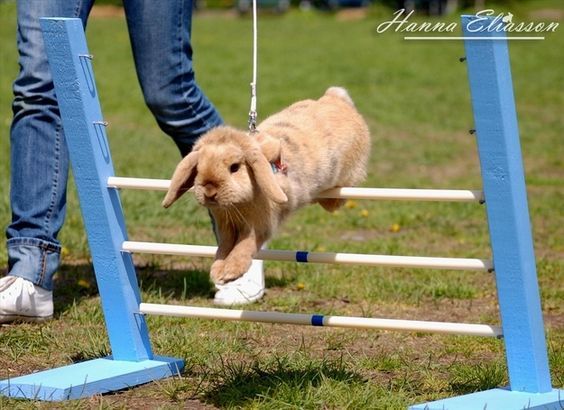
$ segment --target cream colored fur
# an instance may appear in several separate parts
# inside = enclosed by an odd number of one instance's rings
[[[215,283],[223,283],[237,279],[247,271],[253,258],[264,243],[271,238],[277,228],[290,213],[307,204],[317,202],[328,211],[334,211],[345,202],[339,199],[316,199],[319,193],[331,188],[357,185],[365,178],[367,161],[370,150],[370,137],[367,125],[356,109],[346,89],[331,86],[320,99],[300,101],[263,121],[258,127],[258,133],[253,135],[225,126],[212,129],[199,140],[191,153],[180,162],[173,175],[170,186],[162,205],[168,207],[193,186],[197,201],[209,209],[216,223],[218,249],[210,274]],[[272,172],[271,163],[278,164],[278,172]]]

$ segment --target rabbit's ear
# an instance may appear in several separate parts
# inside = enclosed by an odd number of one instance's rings
[[[170,186],[166,195],[161,205],[167,208],[170,206],[187,191],[193,186],[196,175],[199,153],[197,151],[193,151],[184,158],[177,166],[172,177]]]
[[[289,200],[286,195],[282,190],[274,177],[274,173],[270,164],[262,153],[257,149],[247,154],[246,159],[252,170],[256,181],[260,188],[268,198],[279,204],[285,203]]]

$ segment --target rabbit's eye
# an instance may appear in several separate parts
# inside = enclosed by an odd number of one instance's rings
[[[240,165],[239,163],[235,163],[231,165],[230,168],[229,167],[231,173],[235,173],[240,169]]]

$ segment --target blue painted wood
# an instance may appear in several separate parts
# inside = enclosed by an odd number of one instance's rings
[[[82,24],[80,19],[46,18],[41,20],[45,45],[54,82],[73,171],[76,182],[83,217],[87,234],[111,348],[113,357],[117,360],[128,360],[135,361],[151,359],[152,355],[146,324],[143,316],[137,314],[140,298],[135,269],[130,255],[121,251],[121,244],[127,237],[118,191],[106,188],[107,177],[115,175],[105,129],[98,98],[93,71]]]
[[[535,393],[514,391],[507,389],[492,389],[484,391],[456,397],[452,398],[425,403],[420,404],[409,407],[409,410],[477,410],[483,409],[492,410],[562,410],[564,403],[564,391],[555,389],[545,393]]]
[[[123,389],[179,374],[183,367],[183,361],[173,358],[156,356],[153,360],[129,361],[120,361],[109,358],[101,358],[5,380],[0,383],[0,394],[9,397],[49,401],[57,401],[82,398]]]
[[[517,119],[514,100],[507,40],[465,40],[465,47],[477,141],[489,227],[499,304],[505,344],[511,390],[538,393],[552,391],[535,261]],[[487,30],[491,20],[481,20],[474,16],[462,16],[463,36],[480,37],[496,37],[505,36],[504,31]]]

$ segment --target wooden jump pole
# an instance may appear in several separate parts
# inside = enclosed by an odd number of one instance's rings
[[[335,188],[324,192],[317,197],[320,198],[364,199],[371,200],[425,201],[464,202],[483,202],[483,193],[479,190],[457,190],[435,189],[414,189],[392,188],[371,188],[349,187],[344,187],[340,188]],[[129,177],[109,177],[107,183],[110,188],[165,191],[169,189],[170,180],[162,179],[135,178]]]
[[[442,269],[482,271],[493,271],[491,260],[463,258],[425,257],[339,253],[324,253],[301,251],[262,249],[256,254],[256,259],[306,263],[347,264],[370,266],[379,266],[413,268]],[[214,257],[216,253],[217,247],[213,246],[191,245],[147,242],[123,241],[122,250],[126,252],[183,256]]]
[[[314,314],[304,314],[228,309],[161,304],[141,303],[138,311],[143,314],[206,319],[213,319],[231,321],[241,321],[331,327],[404,331],[423,332],[472,336],[502,337],[501,327],[479,324],[425,321],[339,316],[334,316]]]

